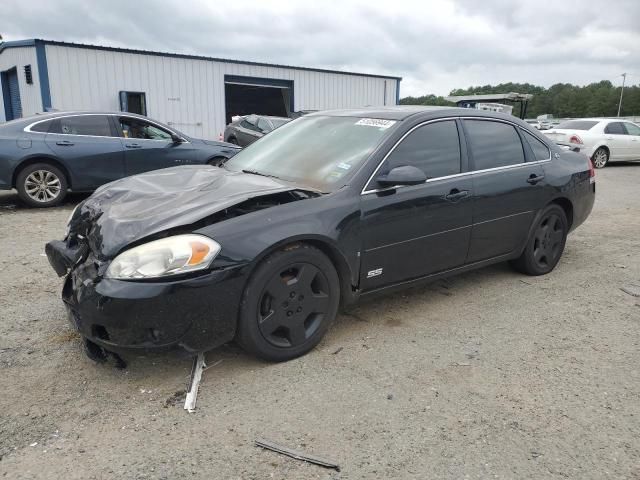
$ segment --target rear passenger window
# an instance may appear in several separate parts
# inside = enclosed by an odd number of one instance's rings
[[[84,136],[97,136],[108,137],[113,136],[111,130],[110,124],[107,116],[101,115],[82,115],[78,116],[57,118],[48,133],[53,133]]]
[[[536,161],[541,160],[546,160],[550,159],[550,151],[548,147],[544,143],[538,139],[533,135],[525,131],[523,131],[526,140],[534,154],[534,158]]]
[[[524,162],[524,152],[520,138],[515,128],[511,125],[499,122],[482,120],[464,120],[465,128],[468,137],[474,164],[474,170],[481,170],[506,166],[519,164]]]
[[[449,120],[440,122],[431,123],[418,128],[409,134],[393,151],[387,159],[387,172],[395,167],[409,165],[414,166],[422,170],[428,178],[435,178],[460,173],[460,147],[457,127],[455,121]]]
[[[626,135],[627,133],[626,129],[624,128],[623,123],[619,122],[613,122],[608,124],[605,128],[604,132],[607,134],[613,134]]]
[[[44,121],[38,123],[31,126],[30,131],[34,132],[47,133],[52,123],[52,121]]]

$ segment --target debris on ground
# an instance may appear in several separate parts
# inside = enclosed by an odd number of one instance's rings
[[[203,353],[199,353],[194,359],[189,390],[186,396],[184,407],[189,413],[193,413],[195,410],[198,392],[203,372],[206,366],[204,355]]]
[[[343,347],[340,347],[331,353],[334,355],[335,355],[339,353],[343,350]]]
[[[636,297],[640,297],[640,285],[634,284],[630,284],[628,285],[620,288],[622,291],[632,296]]]
[[[318,465],[327,468],[335,469],[336,471],[340,471],[340,467],[336,462],[323,458],[286,447],[264,439],[257,439],[255,442],[256,446],[282,454],[298,460],[304,461]]]

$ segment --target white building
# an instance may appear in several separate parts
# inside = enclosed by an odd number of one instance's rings
[[[0,84],[2,91],[2,103],[0,107],[0,122],[45,111],[58,110],[128,111],[147,115],[196,137],[216,139],[232,116],[252,113],[287,116],[294,111],[391,105],[398,104],[401,77],[396,77],[267,64],[197,56],[115,48],[35,39],[0,43]]]

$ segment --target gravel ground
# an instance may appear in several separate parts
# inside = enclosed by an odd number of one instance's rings
[[[535,278],[518,275],[502,264],[368,302],[340,316],[321,345],[307,356],[282,364],[268,364],[249,357],[232,345],[207,353],[209,368],[204,374],[196,413],[188,414],[181,408],[192,361],[175,355],[130,357],[126,371],[92,363],[81,351],[79,339],[68,325],[60,297],[62,281],[55,276],[42,252],[45,241],[62,237],[66,220],[79,196],[71,197],[63,207],[46,210],[22,208],[14,193],[0,193],[0,299],[0,477],[64,479],[293,478],[350,479],[371,478],[586,478],[640,479],[640,300],[619,289],[640,279],[640,164],[614,165],[597,172],[598,197],[591,218],[569,237],[563,258],[554,273]],[[338,473],[254,447],[258,436],[338,461],[343,470]]]

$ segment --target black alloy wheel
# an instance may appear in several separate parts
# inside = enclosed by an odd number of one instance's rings
[[[271,255],[260,264],[252,276],[245,291],[239,323],[238,342],[247,350],[267,360],[282,361],[297,357],[311,350],[323,337],[329,325],[336,315],[339,302],[339,279],[331,261],[319,250],[308,245],[297,245],[292,249],[281,250]]]
[[[550,272],[557,264],[563,252],[568,231],[568,224],[565,212],[559,205],[552,204],[543,211],[521,256],[511,263],[518,271],[530,275],[542,275]]]

